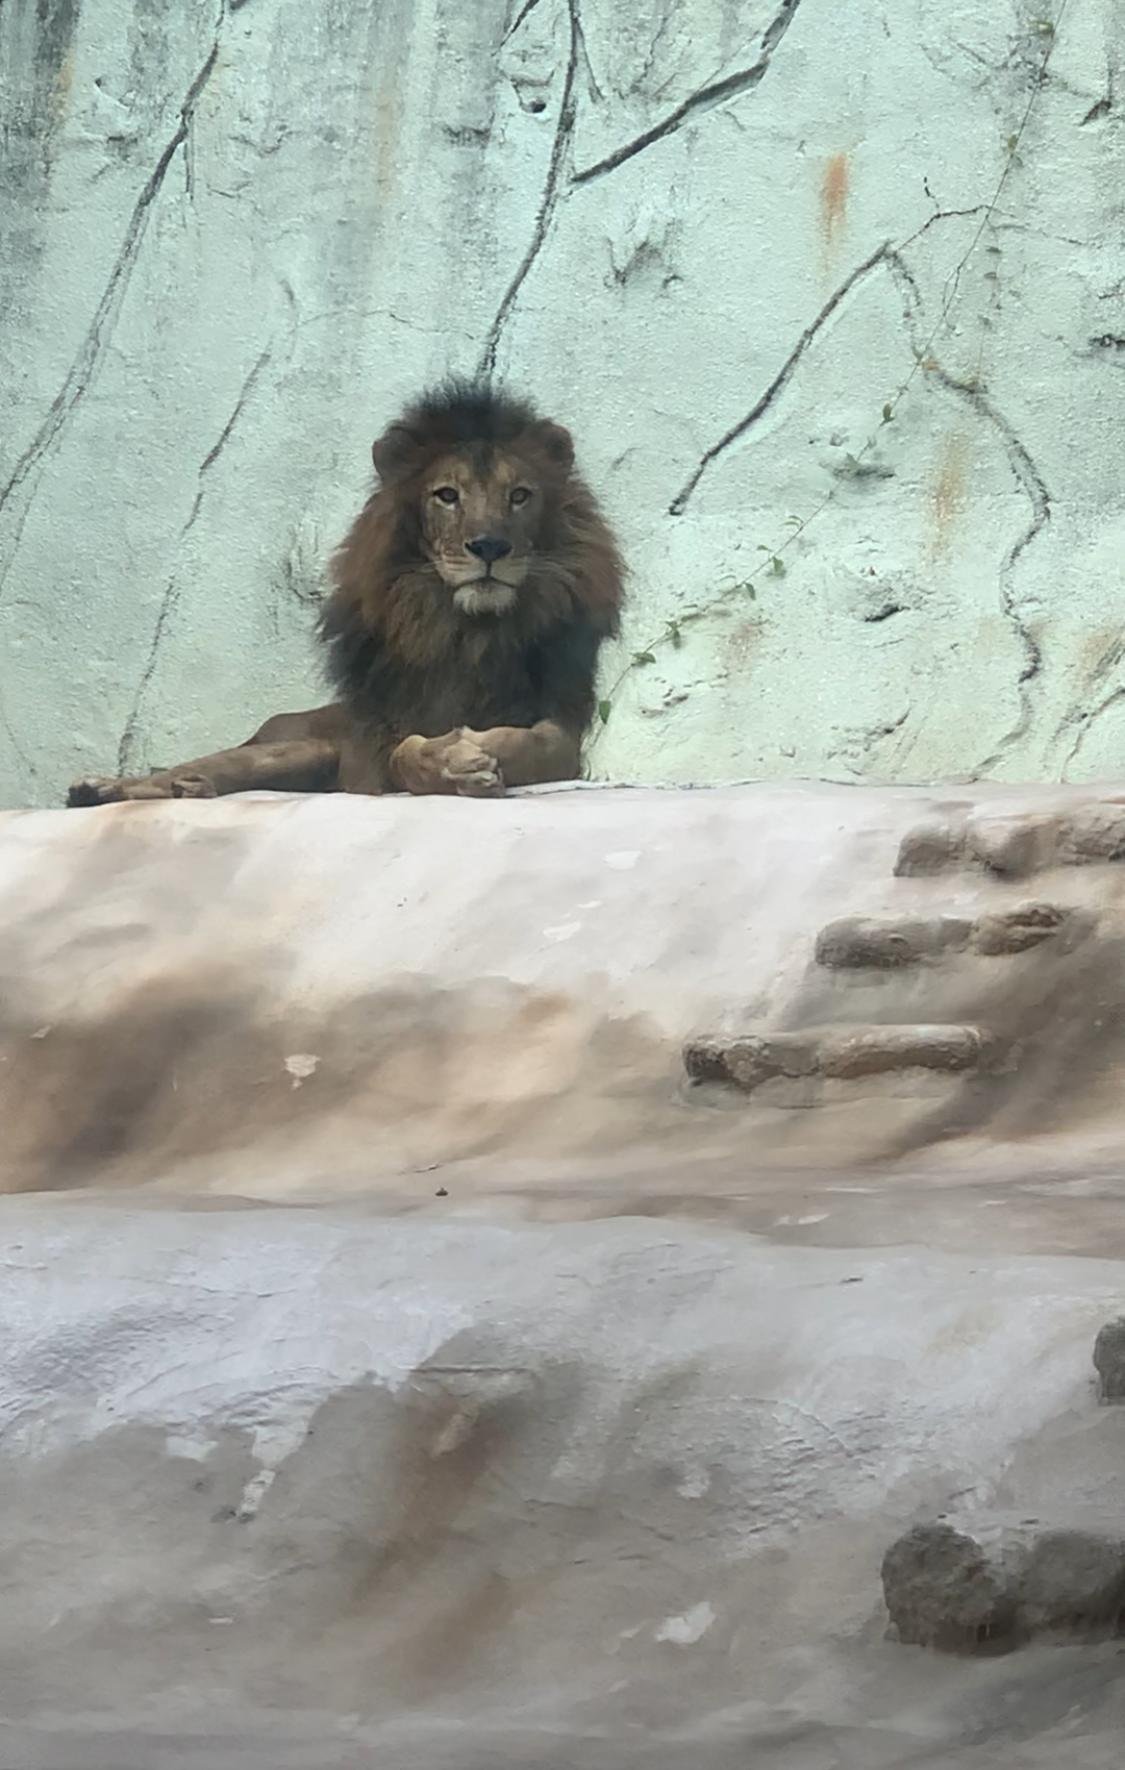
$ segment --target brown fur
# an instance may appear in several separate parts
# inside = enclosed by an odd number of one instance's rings
[[[617,633],[623,572],[616,544],[588,487],[574,469],[571,436],[524,404],[481,386],[451,383],[420,399],[372,447],[379,482],[332,562],[334,588],[319,622],[338,701],[309,713],[278,715],[241,746],[133,780],[79,780],[69,792],[71,806],[130,799],[214,795],[250,789],[484,794],[579,774],[581,740],[594,714],[597,655],[602,640]]]

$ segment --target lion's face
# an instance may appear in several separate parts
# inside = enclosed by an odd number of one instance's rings
[[[452,440],[436,448],[406,424],[394,425],[373,447],[373,457],[382,481],[414,508],[420,551],[452,593],[453,604],[466,616],[499,615],[513,607],[532,566],[548,516],[574,461],[570,435],[558,425],[534,420],[509,441]]]
[[[466,614],[502,613],[512,606],[528,571],[542,517],[543,488],[530,463],[511,451],[480,447],[454,450],[434,461],[422,480],[420,513],[424,548],[444,582],[453,590],[455,604]]]

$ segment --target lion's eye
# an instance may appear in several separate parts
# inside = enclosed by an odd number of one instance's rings
[[[529,488],[522,486],[517,486],[512,491],[510,495],[510,503],[514,506],[519,506],[524,504],[531,498],[532,494]]]
[[[459,493],[454,487],[446,485],[436,488],[433,495],[446,506],[453,506],[459,502]]]

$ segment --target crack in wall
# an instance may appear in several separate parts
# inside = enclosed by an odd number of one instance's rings
[[[174,569],[165,589],[154,627],[147,660],[118,744],[117,772],[120,777],[129,774],[137,739],[139,722],[144,699],[155,673],[165,631],[181,600],[179,572]],[[220,458],[253,392],[255,385],[272,358],[272,351],[268,346],[261,353],[245,378],[234,405],[214,444],[202,460],[197,472],[197,488],[191,509],[178,538],[177,549],[182,549],[197,521],[205,498],[207,477]]]
[[[514,37],[527,18],[540,4],[540,0],[524,0],[524,4],[520,8],[513,22],[504,34],[501,40],[501,47]]]
[[[28,779],[35,782],[38,778],[39,770],[35,759],[24,747],[20,737],[13,725],[1,695],[0,698],[0,723],[9,740],[13,756],[18,764],[23,768]]]
[[[964,208],[948,209],[937,207],[934,213],[909,236],[901,241],[897,250],[901,253],[926,235],[934,225],[953,219],[977,219],[981,214],[996,213],[984,202]],[[927,186],[927,195],[931,194]]]
[[[768,72],[774,54],[796,16],[801,0],[781,0],[780,8],[762,34],[759,56],[753,65],[712,82],[690,95],[669,116],[594,164],[573,174],[572,185],[579,186],[610,173],[654,144],[674,134],[697,116],[733,98],[739,97],[757,87]]]
[[[995,430],[1002,442],[1012,472],[1031,505],[1028,524],[1009,547],[1000,566],[999,583],[1002,610],[1024,654],[1017,681],[1020,709],[1015,725],[1001,737],[994,751],[973,769],[974,776],[994,766],[1004,753],[1027,733],[1032,719],[1032,684],[1043,668],[1042,649],[1016,607],[1012,576],[1021,557],[1051,519],[1050,491],[1030,452],[1010,420],[996,408],[979,382],[962,380],[951,374],[925,349],[926,375],[970,406],[976,415]],[[929,342],[918,337],[919,294],[915,277],[899,251],[888,252],[888,265],[904,296],[903,314],[918,360]]]
[[[260,376],[272,358],[272,349],[267,346],[260,354],[245,378],[235,404],[215,443],[203,460],[198,471],[198,477],[201,483],[221,455],[249,399]],[[197,501],[203,497],[202,483],[196,497]],[[195,513],[194,509],[189,521],[194,519]]]
[[[129,775],[133,751],[137,737],[137,728],[144,697],[155,673],[162,637],[167,624],[179,603],[180,593],[177,579],[174,574],[169,580],[164,593],[150,644],[149,654],[118,744],[116,773],[121,777]],[[198,493],[192,511],[181,533],[180,544],[185,540],[198,513],[200,500]]]
[[[1075,731],[1073,740],[1060,766],[1060,778],[1067,779],[1067,771],[1085,742],[1089,726],[1097,720],[1105,709],[1125,693],[1125,688],[1118,685],[1091,709],[1080,705],[1068,708],[1056,725],[1052,738],[1052,744],[1060,743],[1068,732]],[[1103,686],[1109,677],[1117,671],[1125,654],[1125,637],[1118,636],[1106,647],[1093,670],[1085,680],[1084,691],[1087,696]]]
[[[1094,707],[1077,718],[1077,730],[1073,741],[1060,767],[1060,779],[1066,782],[1069,778],[1068,771],[1075,761],[1091,732],[1104,713],[1125,698],[1125,686],[1119,685],[1112,690]],[[1116,661],[1120,660],[1120,649],[1118,649]]]
[[[998,411],[981,388],[961,382],[940,368],[933,372],[940,384],[963,399],[977,414],[993,426],[1002,439],[1011,469],[1032,507],[1028,524],[1008,549],[1000,566],[999,581],[1001,608],[1023,652],[1024,660],[1017,677],[1019,712],[1015,723],[999,740],[994,750],[975,767],[978,774],[993,768],[1006,752],[1024,737],[1032,724],[1034,683],[1043,670],[1043,650],[1017,608],[1012,578],[1019,560],[1052,518],[1050,492],[1031,454],[1011,422]]]
[[[522,288],[542,249],[561,194],[564,165],[571,155],[577,108],[576,79],[582,39],[578,0],[566,0],[569,23],[569,44],[566,73],[557,124],[545,182],[528,248],[501,301],[486,337],[477,368],[477,377],[484,379],[493,375],[499,345],[506,323]]]
[[[889,243],[884,242],[846,277],[824,304],[814,319],[805,327],[781,368],[748,412],[707,450],[669,507],[668,515],[681,516],[707,471],[732,445],[746,435],[774,404],[792,378],[808,349],[853,289],[877,268],[887,264],[895,255]]]
[[[650,32],[642,66],[625,90],[629,95],[644,91],[655,70],[659,54],[670,28],[677,9],[677,0],[662,0],[658,18],[655,22],[655,29]],[[656,97],[663,91],[663,87],[658,87]]]
[[[192,81],[180,107],[176,128],[161,152],[136,201],[125,235],[87,331],[62,385],[31,442],[19,458],[6,484],[0,488],[0,514],[24,482],[40,467],[50,449],[90,389],[114,328],[154,207],[175,156],[188,139],[195,111],[217,62],[219,51],[219,33],[225,17],[227,0],[222,0],[209,52]],[[17,527],[8,567],[19,545],[27,513],[26,508]]]
[[[1000,412],[978,384],[957,379],[927,354],[926,371],[938,384],[964,401],[1000,436],[1010,468],[1031,505],[1028,523],[1007,550],[999,572],[1002,610],[1023,651],[1023,661],[1017,681],[1021,705],[1017,720],[975,772],[991,768],[1029,729],[1032,716],[1032,684],[1043,669],[1042,649],[1016,606],[1012,577],[1021,558],[1052,518],[1050,491],[1032,455],[1010,420]],[[670,516],[682,515],[707,471],[728,449],[745,436],[771,408],[792,379],[809,348],[853,289],[879,267],[887,268],[899,288],[904,320],[918,360],[922,348],[918,335],[920,296],[916,279],[900,250],[885,241],[842,281],[802,333],[780,369],[749,411],[705,452],[667,511]]]
[[[577,77],[580,61],[589,70],[578,0],[566,0],[570,27],[566,75],[552,152],[530,244],[502,299],[487,333],[477,367],[478,377],[487,378],[494,374],[500,339],[523,286],[543,248],[558,204],[564,194],[564,169],[572,154],[577,115]],[[759,57],[752,66],[704,86],[691,95],[664,120],[591,167],[571,172],[565,187],[569,191],[610,172],[655,143],[675,133],[693,118],[756,87],[765,77],[775,53],[795,17],[802,0],[782,0],[778,10],[761,35]],[[504,40],[512,36],[540,0],[526,0]]]

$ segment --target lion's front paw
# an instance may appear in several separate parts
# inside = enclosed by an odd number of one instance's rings
[[[456,794],[467,796],[495,796],[504,792],[503,777],[497,760],[474,740],[474,735],[462,729],[438,738],[409,737],[400,744],[392,756],[393,777],[403,789],[415,795]]]
[[[504,793],[504,782],[499,762],[464,732],[459,732],[442,757],[442,778],[451,784],[460,796],[496,796]]]
[[[129,796],[128,789],[132,783],[110,777],[85,777],[72,783],[68,791],[66,803],[69,808],[83,808],[122,801]]]

